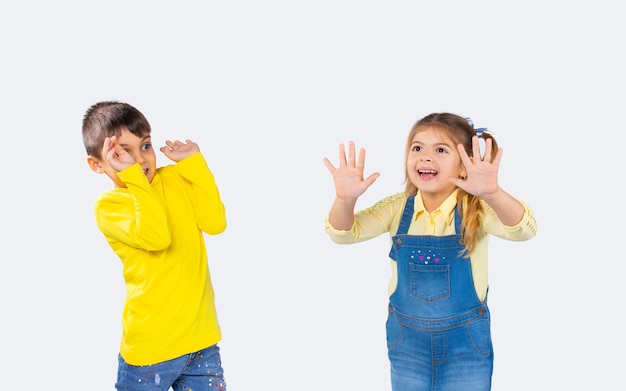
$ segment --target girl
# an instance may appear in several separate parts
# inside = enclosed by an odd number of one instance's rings
[[[508,240],[523,241],[536,236],[536,222],[530,208],[500,188],[496,179],[503,151],[485,128],[474,129],[471,120],[449,113],[433,113],[418,121],[410,131],[405,151],[405,191],[383,199],[371,207],[354,213],[357,200],[381,174],[376,172],[364,179],[365,150],[361,148],[357,159],[354,142],[350,142],[347,159],[344,144],[339,145],[339,166],[335,167],[326,157],[324,162],[333,177],[336,196],[325,222],[325,230],[333,241],[340,244],[360,242],[390,232],[392,276],[389,286],[389,304],[386,331],[393,391],[418,390],[490,390],[493,365],[489,310],[487,306],[487,247],[489,234]],[[479,136],[485,140],[484,158],[480,154]]]

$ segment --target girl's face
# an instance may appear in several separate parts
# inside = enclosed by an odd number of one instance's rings
[[[457,148],[456,143],[441,130],[430,127],[421,130],[416,133],[411,142],[407,159],[407,167],[408,177],[412,184],[417,187],[423,196],[434,197],[442,202],[457,188],[447,178],[465,176],[465,170],[462,164]]]

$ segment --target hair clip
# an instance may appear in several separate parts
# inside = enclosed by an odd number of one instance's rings
[[[466,117],[465,119],[475,132],[476,135],[480,138],[482,138],[483,132],[487,132],[490,133],[492,132],[488,131],[488,128],[474,128],[474,124],[470,117]]]

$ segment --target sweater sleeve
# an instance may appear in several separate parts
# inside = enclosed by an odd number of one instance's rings
[[[405,193],[398,193],[382,199],[370,207],[366,208],[355,213],[353,225],[350,230],[337,230],[330,224],[329,217],[327,213],[324,223],[324,229],[332,241],[338,244],[348,244],[362,242],[379,236],[384,233],[393,232],[397,227],[406,199]]]
[[[180,175],[186,180],[190,190],[191,199],[195,210],[197,223],[201,230],[208,234],[218,234],[222,232],[226,229],[226,212],[215,179],[204,158],[201,153],[197,153],[178,162],[175,166]]]
[[[526,202],[521,202],[524,207],[524,213],[520,222],[513,226],[507,226],[501,223],[495,212],[485,202],[481,200],[483,204],[484,214],[482,221],[483,228],[487,233],[501,238],[506,240],[519,241],[523,241],[528,240],[537,235],[537,223],[532,210]]]
[[[139,164],[135,164],[118,173],[119,178],[126,183],[127,189],[115,189],[105,193],[96,201],[95,210],[97,225],[110,242],[117,241],[129,246],[150,251],[158,251],[167,248],[171,243],[171,235],[165,208],[160,198],[151,186]]]

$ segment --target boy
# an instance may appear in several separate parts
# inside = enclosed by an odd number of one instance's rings
[[[126,103],[105,100],[88,108],[83,120],[82,134],[89,166],[95,173],[105,173],[113,182],[114,188],[103,193],[95,202],[96,223],[113,250],[121,258],[126,289],[126,297],[122,317],[123,326],[116,386],[116,390],[167,390],[170,386],[174,389],[213,390],[226,390],[218,345],[221,333],[217,318],[203,233],[218,234],[226,229],[225,209],[213,176],[197,144],[191,141],[169,141],[159,150],[176,164],[156,168],[156,153],[151,144],[151,127],[143,113]]]

